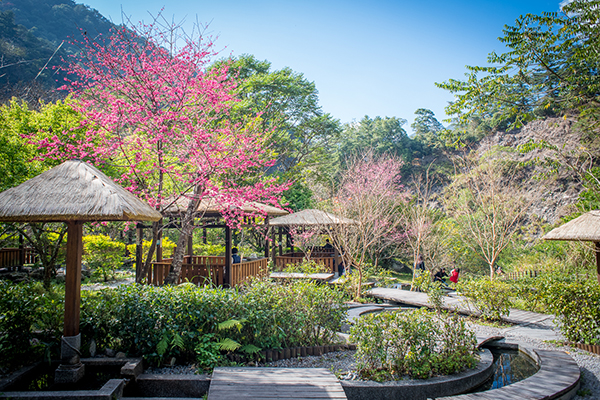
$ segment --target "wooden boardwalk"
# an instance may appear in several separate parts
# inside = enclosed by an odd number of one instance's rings
[[[331,371],[323,368],[236,368],[223,367],[214,369],[208,394],[208,400],[232,400],[255,399],[303,399],[307,400],[330,399],[347,399],[345,393],[339,381]]]
[[[432,308],[426,293],[395,289],[385,288],[374,288],[368,291],[368,295],[382,299],[415,306]],[[509,316],[503,316],[502,320],[506,322],[519,325],[536,324],[554,320],[554,315],[543,314],[515,309],[510,309]],[[465,298],[457,296],[443,296],[443,308],[466,315],[474,315],[476,316],[480,314],[479,310],[468,304]]]

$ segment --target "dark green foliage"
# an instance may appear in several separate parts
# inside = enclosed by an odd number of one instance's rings
[[[207,365],[211,364],[218,355],[212,343],[222,343],[229,339],[240,345],[240,351],[252,352],[257,349],[277,348],[330,343],[341,323],[344,313],[341,293],[326,287],[304,282],[283,286],[268,282],[256,282],[242,290],[198,288],[190,284],[173,287],[130,286],[98,292],[86,292],[82,299],[82,324],[83,340],[87,342],[94,338],[101,349],[107,347],[125,352],[129,355],[143,355],[154,361],[176,357],[180,362],[197,358]],[[235,327],[224,329],[222,323],[237,320]]]
[[[455,315],[434,313],[425,309],[412,311],[385,312],[363,316],[351,330],[351,340],[357,344],[357,370],[363,378],[381,381],[398,379],[406,376],[423,379],[438,375],[452,374],[476,365],[476,344],[475,335],[467,329],[463,319]]]
[[[492,280],[488,278],[481,278],[479,279],[462,279],[459,283],[458,290],[460,294],[466,297],[475,307],[481,311],[481,318],[488,320],[493,320],[500,321],[501,317],[509,314],[509,310],[512,305],[511,299],[513,295],[511,286],[504,282],[499,280]]]
[[[63,302],[64,295],[59,291],[47,291],[39,283],[14,285],[8,282],[0,281],[0,372],[5,372],[13,370],[32,361],[56,355],[61,334],[64,309]]]
[[[538,290],[543,291],[543,297],[547,305],[552,312],[559,317],[561,331],[568,341],[590,344],[600,344],[600,287],[596,280],[580,281],[575,280],[570,282],[566,281],[560,282],[555,281],[549,285],[547,281],[542,285],[538,285]]]

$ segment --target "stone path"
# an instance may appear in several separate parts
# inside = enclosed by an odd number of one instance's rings
[[[516,325],[505,330],[505,332],[511,331],[517,334],[541,340],[561,340],[560,334],[555,330],[554,317],[553,315],[532,312],[515,309],[510,309],[509,315],[502,317],[502,321]],[[374,288],[368,291],[368,295],[377,298],[422,307],[432,308],[426,293],[408,291],[404,290],[385,288]],[[466,315],[472,315],[476,316],[480,314],[479,310],[468,304],[464,297],[456,296],[443,296],[443,308]]]
[[[331,371],[323,368],[229,368],[223,367],[214,369],[208,394],[208,400],[272,399],[308,399],[312,400],[325,399],[347,399],[345,393],[339,381]]]

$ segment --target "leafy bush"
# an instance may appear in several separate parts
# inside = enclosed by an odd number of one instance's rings
[[[600,288],[597,281],[574,281],[572,282],[554,282],[554,284],[548,286],[544,294],[546,303],[550,310],[559,317],[561,330],[564,335],[569,341],[590,344],[600,344]]]
[[[430,271],[426,270],[418,274],[414,279],[413,284],[413,288],[423,292],[427,293],[429,301],[433,306],[436,310],[440,311],[442,309],[444,292],[442,286],[441,282],[434,282],[431,275]]]
[[[123,265],[125,258],[126,245],[121,242],[113,240],[108,236],[99,234],[100,235],[89,235],[83,237],[83,242],[84,252],[82,258],[85,263],[92,269],[94,274],[102,276],[105,282],[110,278],[114,277],[115,270]]]
[[[157,363],[175,356],[180,362],[197,358],[209,366],[215,348],[206,341],[221,343],[221,348],[252,353],[264,348],[277,348],[330,343],[334,338],[344,316],[341,293],[328,287],[308,282],[296,282],[289,285],[280,285],[267,281],[256,281],[240,290],[213,288],[198,288],[190,284],[173,287],[157,287],[133,285],[82,294],[82,331],[85,343],[94,338],[101,348],[109,347],[133,355],[144,355]],[[225,339],[230,345],[235,342],[235,347],[223,346]]]
[[[62,293],[54,291],[47,291],[40,283],[14,284],[0,280],[0,371],[7,372],[26,363],[44,356],[48,359],[53,351],[57,351],[62,328],[62,318],[64,310]]]
[[[161,241],[163,252],[163,257],[167,258],[172,257],[176,244],[167,237],[162,237]],[[143,240],[142,245],[142,254],[147,255],[150,248],[151,241]],[[136,254],[136,244],[131,244],[126,246],[129,254],[134,255]]]
[[[350,339],[357,344],[357,370],[363,378],[380,381],[398,379],[406,375],[413,378],[428,378],[435,375],[456,373],[464,369],[474,367],[476,360],[476,340],[474,334],[466,328],[463,320],[456,315],[440,314],[423,309],[414,311],[387,312],[363,316],[351,330]]]
[[[503,315],[508,315],[512,303],[511,299],[512,293],[511,286],[505,282],[498,280],[491,280],[488,278],[482,278],[478,279],[465,279],[458,283],[458,291],[470,301],[481,313],[482,318],[488,320],[500,320]]]

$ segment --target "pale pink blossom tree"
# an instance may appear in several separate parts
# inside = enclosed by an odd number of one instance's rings
[[[343,174],[331,204],[331,210],[334,214],[354,220],[349,224],[336,224],[328,226],[334,245],[340,253],[346,268],[351,268],[358,276],[355,297],[360,298],[365,265],[369,261],[375,264],[387,253],[387,257],[397,252],[406,235],[400,210],[407,203],[407,196],[404,188],[400,183],[401,160],[391,155],[375,156],[371,151],[356,156],[351,160]]]
[[[174,202],[186,198],[188,203],[181,217],[181,231],[167,283],[175,282],[180,272],[186,239],[192,232],[194,213],[202,199],[209,196],[224,205],[226,222],[231,226],[239,224],[239,206],[246,201],[265,201],[276,205],[279,194],[288,186],[260,176],[260,172],[274,163],[265,146],[266,132],[260,129],[260,116],[234,124],[228,114],[236,99],[234,82],[227,78],[227,66],[206,69],[214,53],[212,42],[201,37],[194,40],[181,34],[177,27],[171,26],[164,29],[155,24],[132,29],[118,29],[109,39],[83,37],[80,43],[83,51],[70,62],[69,80],[65,86],[77,100],[74,106],[83,116],[87,130],[83,136],[54,132],[38,143],[46,158],[78,158],[87,160],[103,168],[129,190],[138,195],[162,212]],[[141,276],[147,272],[154,252],[160,226],[157,222],[153,226],[153,239]]]

